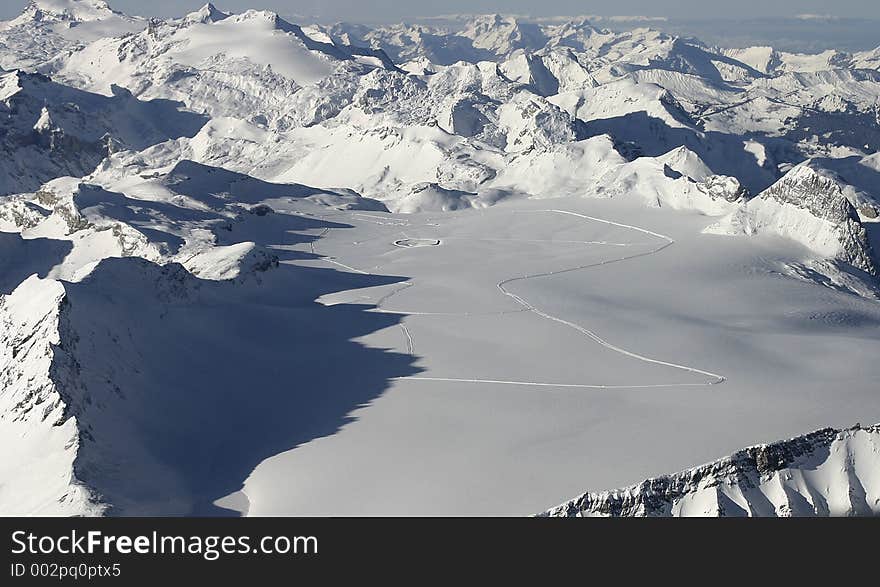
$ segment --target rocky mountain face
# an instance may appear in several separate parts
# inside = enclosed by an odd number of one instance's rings
[[[2,413],[0,436],[7,446],[14,446],[15,450],[6,452],[1,468],[4,481],[0,494],[5,511],[23,511],[45,515],[99,515],[103,508],[95,502],[92,492],[80,483],[74,475],[73,466],[81,438],[78,422],[67,409],[64,388],[76,366],[67,362],[60,330],[60,319],[64,298],[64,287],[58,282],[43,282],[35,275],[0,299],[0,364],[2,368],[0,379],[0,409]]]
[[[115,152],[123,150],[139,150],[154,144],[196,132],[204,122],[204,117],[180,110],[182,105],[160,100],[147,102],[136,99],[125,89],[114,85],[111,96],[95,94],[57,83],[40,74],[29,74],[18,70],[0,75],[0,152],[3,156],[0,162],[0,195],[34,191],[44,182],[63,176],[81,177],[93,171],[101,161]]]
[[[854,191],[827,170],[810,161],[794,168],[781,179],[756,197],[748,200],[739,208],[708,229],[710,233],[754,235],[764,233],[780,234],[799,242],[822,257],[831,259],[875,277],[878,273],[878,260],[868,232],[875,217],[872,213],[873,205],[860,205]]]
[[[709,464],[676,474],[650,479],[626,489],[586,494],[545,512],[543,516],[564,517],[730,517],[878,516],[880,510],[880,425],[842,430],[826,429],[785,441],[748,448]]]
[[[784,207],[794,207],[807,212],[810,216],[821,220],[831,225],[837,237],[839,248],[835,255],[837,259],[873,275],[878,275],[877,261],[866,231],[855,207],[844,195],[842,186],[833,179],[817,173],[808,166],[803,166],[791,172],[759,196],[760,200],[771,201]],[[758,201],[752,201],[752,210],[758,205]]]

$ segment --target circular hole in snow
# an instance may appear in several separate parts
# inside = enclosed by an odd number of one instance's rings
[[[441,245],[441,241],[437,239],[413,239],[409,238],[395,241],[393,244],[398,247],[405,248],[430,247],[439,246]]]

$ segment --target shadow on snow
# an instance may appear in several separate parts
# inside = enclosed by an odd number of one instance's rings
[[[67,293],[61,317],[62,338],[53,364],[70,416],[76,417],[81,431],[81,445],[75,465],[76,477],[102,495],[115,515],[232,515],[212,503],[238,490],[259,462],[309,441],[333,434],[351,420],[351,412],[380,396],[394,379],[419,373],[411,356],[363,345],[357,339],[400,323],[400,316],[369,312],[370,306],[345,304],[328,307],[313,301],[328,293],[401,282],[405,278],[354,274],[330,269],[302,267],[288,263],[229,282],[199,280],[177,264],[160,266],[138,258],[105,259],[84,281],[65,285]],[[315,219],[274,214],[252,219],[275,225],[263,235],[288,236],[300,243],[316,237],[290,233],[295,230],[345,227]],[[291,259],[311,255],[291,252]]]

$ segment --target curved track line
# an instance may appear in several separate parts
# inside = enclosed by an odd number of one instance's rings
[[[350,266],[335,260],[335,258],[331,257],[324,257],[321,259],[327,262],[338,266],[348,270],[352,272],[364,275],[373,275],[370,273]]]
[[[704,387],[708,385],[715,385],[712,383],[651,384],[635,385],[608,385],[572,384],[529,382],[500,380],[478,379],[467,379],[432,377],[398,377],[391,380],[400,381],[414,381],[466,383],[520,386],[562,388],[591,389],[645,389],[668,388],[691,387]]]
[[[697,383],[630,385],[609,385],[573,384],[477,379],[430,377],[415,377],[393,378],[399,381],[407,380],[414,381],[463,383],[521,386],[590,389],[644,389],[711,386],[721,384],[727,380],[725,376],[685,365],[656,359],[627,350],[611,343],[594,332],[578,324],[547,313],[505,287],[517,282],[566,274],[581,270],[603,266],[658,254],[675,244],[675,240],[668,236],[643,228],[564,210],[548,209],[534,212],[568,215],[639,232],[666,241],[663,245],[649,251],[566,269],[525,275],[506,279],[496,284],[497,289],[520,306],[521,310],[479,314],[463,313],[437,313],[390,311],[382,309],[381,305],[392,297],[415,285],[410,280],[375,302],[376,312],[412,316],[484,316],[531,312],[543,318],[576,330],[594,342],[610,350],[642,362],[671,368],[709,377],[712,381]],[[406,339],[408,354],[414,355],[414,342],[409,329],[401,322]],[[604,241],[569,241],[574,243],[619,246],[636,246],[631,243],[612,243]],[[343,264],[330,257],[323,257],[323,260],[361,274],[369,273]],[[467,239],[463,237],[455,240],[497,240],[493,239]],[[330,229],[325,229],[317,238],[325,236]],[[310,243],[311,251],[316,254],[314,244]],[[527,240],[522,242],[555,242]],[[519,242],[515,239],[496,239]]]
[[[415,356],[415,351],[414,342],[410,332],[406,325],[403,321],[399,324],[406,338],[407,344],[407,353],[411,356]]]
[[[705,385],[714,385],[722,383],[727,380],[724,376],[685,365],[654,359],[625,349],[615,345],[602,338],[593,331],[577,324],[550,314],[543,311],[524,299],[520,296],[509,291],[506,286],[521,281],[543,278],[606,265],[649,256],[659,253],[676,243],[673,238],[638,227],[623,224],[562,210],[539,210],[545,212],[571,215],[607,224],[630,229],[654,236],[667,241],[664,245],[650,251],[564,270],[547,272],[516,277],[499,282],[496,286],[504,294],[528,310],[546,319],[559,323],[576,330],[603,347],[632,358],[648,363],[677,369],[692,373],[703,375],[715,379]]]
[[[314,239],[309,242],[310,253],[314,255],[319,255],[316,250],[314,242],[324,237],[330,230],[330,228],[325,228],[317,235],[316,235]]]
[[[448,241],[460,240],[474,242],[505,242],[526,243],[535,244],[539,243],[562,244],[600,245],[604,246],[623,247],[629,247],[649,244],[651,243],[618,243],[606,241],[585,241],[563,240],[551,240],[545,239],[541,240],[523,239],[479,238],[457,237],[445,237],[441,240]]]

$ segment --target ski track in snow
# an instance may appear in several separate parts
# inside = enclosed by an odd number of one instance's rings
[[[528,312],[577,331],[604,348],[642,362],[671,368],[709,377],[710,381],[698,383],[623,385],[571,384],[544,382],[438,377],[405,377],[392,379],[398,381],[417,381],[498,385],[569,389],[648,389],[716,386],[728,380],[725,376],[693,367],[650,357],[617,346],[587,328],[544,311],[507,288],[517,282],[550,277],[603,266],[658,254],[674,245],[676,241],[668,236],[639,227],[564,210],[548,209],[534,212],[567,215],[639,232],[665,241],[662,245],[649,251],[561,270],[530,274],[505,279],[496,284],[497,289],[523,309],[486,313],[441,313],[392,311],[383,309],[382,305],[396,295],[414,286],[413,282],[407,281],[375,302],[376,312],[410,316],[430,317],[435,316],[496,316]],[[523,239],[470,239],[465,237],[445,238],[441,240],[499,241],[533,243],[548,242],[625,247],[647,243],[616,243],[604,241],[547,241]],[[415,346],[412,334],[407,326],[402,321],[400,325],[405,337],[408,355],[415,356]],[[354,272],[367,275],[372,274],[340,262],[334,257],[321,256],[322,260]],[[375,216],[356,214],[352,216],[368,218],[370,222],[392,226],[412,226],[393,222],[378,222]],[[325,228],[315,240],[325,236],[331,229]],[[311,253],[318,255],[313,240],[310,244]]]
[[[402,329],[407,341],[407,353],[411,356],[415,356],[415,348],[413,339],[411,334],[406,324],[402,322],[400,325],[401,329]]]

